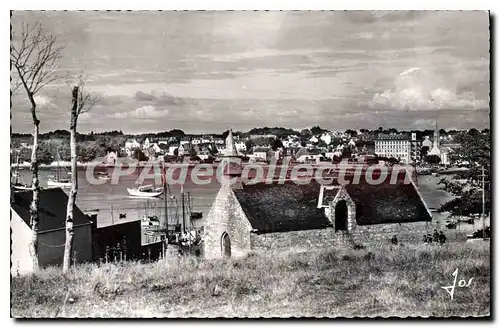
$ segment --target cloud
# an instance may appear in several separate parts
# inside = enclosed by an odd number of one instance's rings
[[[35,101],[38,106],[45,106],[49,104],[50,103],[50,99],[41,95],[34,97]]]
[[[135,100],[140,103],[147,103],[159,107],[167,105],[173,105],[177,106],[180,105],[184,105],[196,103],[196,101],[185,98],[177,97],[167,93],[163,91],[152,90],[149,94],[138,90],[135,94]]]
[[[138,101],[151,101],[156,100],[156,97],[150,94],[145,93],[141,91],[137,91],[135,95],[135,99]]]
[[[128,118],[141,118],[150,119],[163,117],[169,114],[169,113],[168,109],[158,110],[154,106],[148,105],[143,106],[139,107],[133,111],[124,112],[116,113],[113,116],[116,118],[121,118],[119,119]]]
[[[470,91],[457,94],[456,91],[457,87],[451,84],[450,81],[439,75],[417,67],[413,67],[404,71],[397,76],[394,82],[394,88],[386,89],[384,92],[375,94],[370,104],[374,108],[392,109],[402,111],[425,110],[454,109],[467,109],[471,110],[488,108],[488,101],[483,99],[476,99],[475,93]]]
[[[120,129],[131,132],[181,128],[186,131],[213,132],[223,131],[230,126],[243,130],[258,126],[274,125],[278,120],[282,126],[320,125],[336,129],[386,126],[390,124],[398,128],[409,127],[416,120],[446,116],[443,123],[459,126],[482,124],[490,125],[486,102],[489,98],[489,17],[487,12],[406,12],[402,11],[314,12],[294,12],[14,12],[12,23],[40,21],[66,45],[60,63],[61,71],[85,69],[91,78],[87,87],[100,94],[100,100],[89,116],[82,120],[80,132],[101,129]],[[71,95],[64,83],[60,83],[60,93],[52,93],[50,85],[39,94],[50,102],[39,101],[41,129],[45,131],[68,126]],[[29,105],[20,94],[13,99],[11,124],[15,132],[31,132]]]

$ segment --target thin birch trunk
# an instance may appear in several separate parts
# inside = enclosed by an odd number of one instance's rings
[[[28,95],[31,103],[31,110],[34,126],[33,145],[31,157],[32,185],[32,202],[30,206],[30,221],[32,232],[32,239],[29,248],[33,263],[33,271],[36,272],[39,270],[38,238],[39,224],[39,196],[40,188],[39,184],[37,152],[38,148],[39,125],[40,121],[37,119],[36,112],[36,105],[33,94],[29,93]]]
[[[76,132],[78,113],[78,87],[74,87],[72,97],[72,106],[70,122],[70,140],[71,162],[71,174],[72,185],[68,200],[67,206],[66,229],[66,239],[63,266],[63,273],[68,273],[71,265],[71,258],[73,253],[74,229],[74,209],[78,190],[77,167],[76,140]]]

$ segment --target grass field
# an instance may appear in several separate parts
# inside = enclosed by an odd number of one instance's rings
[[[63,277],[59,268],[50,268],[42,271],[37,276],[13,277],[11,285],[12,301],[12,316],[17,317],[301,317],[356,317],[395,316],[399,317],[430,316],[488,316],[490,312],[490,244],[480,241],[472,243],[453,243],[442,245],[419,245],[389,246],[379,249],[350,250],[330,249],[315,252],[297,253],[270,253],[263,255],[253,255],[243,260],[206,261],[193,258],[179,258],[147,264],[129,263],[78,266],[68,278]],[[458,278],[453,300],[442,287],[452,285],[454,280],[452,273],[458,268]],[[458,287],[459,280],[473,278],[470,287]]]

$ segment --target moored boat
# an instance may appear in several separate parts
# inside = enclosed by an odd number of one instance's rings
[[[17,182],[18,183],[14,183],[13,186],[14,190],[17,191],[32,190],[32,188],[26,184]]]
[[[55,179],[49,178],[47,181],[47,185],[51,187],[70,188],[72,185],[71,181],[68,179]]]
[[[157,197],[163,194],[163,188],[156,188],[152,185],[143,185],[145,186],[140,186],[136,188],[127,188],[127,192],[132,196],[137,197]]]
[[[97,172],[96,178],[99,180],[110,180],[111,178],[107,172]]]
[[[62,178],[61,175],[61,171],[65,171],[67,176],[69,176],[70,175],[68,170],[60,166],[60,161],[59,159],[56,163],[57,165],[55,169],[55,176],[50,176],[48,180],[47,181],[47,185],[50,187],[71,188],[72,184],[71,180],[67,178]]]

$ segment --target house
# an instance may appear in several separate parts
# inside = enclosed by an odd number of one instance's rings
[[[208,144],[213,142],[213,138],[209,136],[203,136],[201,139],[201,144]]]
[[[429,151],[432,148],[433,144],[434,143],[430,140],[429,136],[426,136],[423,142],[422,143],[422,147],[427,147]]]
[[[182,137],[180,141],[180,145],[189,144],[191,143],[191,139],[189,137],[185,136],[186,137]]]
[[[41,268],[49,266],[62,265],[66,238],[65,222],[66,218],[66,205],[68,201],[68,196],[61,188],[41,189],[39,196],[39,221],[38,244],[39,264]],[[33,260],[29,250],[32,234],[29,209],[32,199],[32,191],[13,192],[11,208],[11,271],[12,275],[23,274],[33,273]],[[74,216],[74,258],[77,263],[92,261],[92,221],[75,205]]]
[[[125,149],[133,149],[140,148],[140,143],[135,139],[128,139],[125,143]]]
[[[332,141],[332,136],[328,133],[323,133],[323,134],[320,138],[326,145],[330,145],[330,144]]]
[[[192,144],[194,145],[198,145],[202,143],[202,139],[197,137],[195,139],[194,137],[191,141]]]
[[[258,158],[264,161],[267,161],[268,159],[269,148],[259,147],[258,147],[253,150],[253,158]]]
[[[108,151],[105,158],[105,163],[111,165],[113,165],[117,163],[117,160],[118,156],[116,152],[112,151]]]
[[[224,145],[225,142],[224,139],[220,138],[214,138],[213,141],[216,145]]]
[[[128,157],[134,156],[133,155],[135,149],[139,149],[141,145],[140,144],[136,139],[128,139],[125,143],[124,151]]]
[[[218,153],[221,153],[225,151],[226,147],[226,145],[224,144],[216,143],[215,146],[217,150]]]
[[[171,144],[169,147],[168,151],[168,155],[173,156],[175,155],[176,148],[177,149],[181,146],[178,144]]]
[[[235,146],[238,152],[245,152],[247,149],[245,142],[241,141],[235,143]]]
[[[324,157],[321,153],[321,149],[315,148],[308,149],[306,148],[302,148],[296,153],[295,157],[297,162],[301,163],[312,162],[316,162],[320,160]]]
[[[189,143],[182,144],[182,142],[179,148],[178,155],[181,156],[189,155],[191,152],[195,152],[195,149],[193,144]]]
[[[389,180],[376,184],[369,183],[368,177],[359,177],[359,183],[354,183],[354,175],[350,183],[342,185],[335,182],[330,185],[323,185],[315,180],[305,184],[288,179],[282,183],[253,182],[245,185],[241,180],[241,169],[232,165],[225,170],[220,189],[204,223],[204,256],[209,259],[228,257],[238,258],[247,256],[252,252],[267,252],[274,249],[286,251],[305,250],[315,247],[322,248],[334,246],[351,247],[356,245],[377,247],[384,244],[390,244],[391,238],[396,232],[403,243],[411,241],[419,242],[432,216],[420,193],[412,179],[406,179],[407,171],[397,175],[394,184]]]
[[[278,137],[274,134],[252,134],[248,137],[251,139],[257,139],[264,138],[275,139]]]
[[[158,143],[150,143],[149,147],[145,149],[150,149],[152,150],[154,154],[158,154],[162,152],[162,148],[160,147]]]

